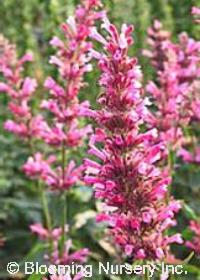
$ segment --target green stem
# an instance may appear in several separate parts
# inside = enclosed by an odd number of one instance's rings
[[[66,240],[65,228],[67,217],[67,195],[68,194],[64,193],[62,198],[63,204],[63,209],[62,224],[62,232],[61,247],[61,252],[63,252]]]
[[[65,145],[63,142],[62,146],[61,155],[62,153],[61,157],[62,155],[62,163],[61,161],[62,169],[62,176],[63,182],[64,184],[65,176],[65,168],[66,156]]]
[[[39,190],[41,198],[41,202],[44,216],[45,220],[45,225],[49,232],[50,233],[52,229],[52,225],[51,218],[49,210],[47,198],[45,192],[45,190],[42,185],[40,181],[38,181]],[[53,241],[50,236],[49,239],[50,252],[52,252],[53,246]]]
[[[172,178],[173,176],[173,170],[174,164],[173,151],[169,146],[168,151],[168,163],[167,161],[169,172],[169,174]],[[171,185],[169,185],[167,193],[166,201],[169,202],[171,193]]]
[[[145,274],[143,275],[143,279],[146,280],[150,280],[149,273],[149,271],[147,270],[145,270]]]
[[[48,203],[46,198],[45,191],[40,181],[38,180],[37,182],[39,194],[40,194],[42,207],[45,219],[45,225],[50,232],[51,230],[51,220],[49,211],[48,207]],[[33,155],[35,151],[34,152],[34,147],[33,142],[31,136],[28,140],[28,144],[31,154]]]
[[[169,280],[176,280],[176,279],[175,275],[171,274],[169,276]]]
[[[45,190],[41,182],[38,179],[37,183],[39,194],[40,195],[42,208],[45,221],[45,225],[48,230],[49,233],[51,233],[52,227],[52,223],[50,214],[48,204],[47,198],[45,192]],[[33,139],[30,137],[28,140],[29,149],[30,149],[32,156],[34,153],[34,148]],[[52,252],[53,248],[53,239],[52,241],[51,236],[49,236],[49,240],[50,253]]]
[[[48,206],[48,202],[45,194],[45,191],[41,186],[40,190],[41,188],[41,198],[43,210],[44,213],[46,226],[49,231],[51,231],[52,227],[51,229],[51,219]]]
[[[65,242],[66,240],[65,227],[67,220],[67,193],[65,192],[64,191],[62,199],[63,203],[63,208],[62,225],[62,231],[61,248],[61,253],[63,253]],[[66,156],[65,145],[63,142],[62,149],[62,176],[63,182],[64,184],[65,176],[65,170]]]
[[[169,171],[171,176],[173,176],[173,172],[174,162],[174,156],[173,151],[169,146],[168,152],[169,150],[168,159],[168,165]]]

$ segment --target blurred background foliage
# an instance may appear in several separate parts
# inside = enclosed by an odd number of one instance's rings
[[[0,279],[8,279],[3,268],[8,261],[17,260],[22,261],[35,259],[42,261],[41,251],[43,246],[30,234],[28,227],[30,223],[42,221],[41,208],[34,184],[27,180],[21,171],[21,167],[29,153],[27,147],[22,145],[17,139],[3,130],[3,123],[9,116],[6,108],[7,98],[1,95],[0,100],[0,236],[5,236],[5,244],[0,250]],[[56,75],[53,68],[48,63],[49,56],[53,51],[49,44],[49,40],[55,35],[60,35],[59,26],[67,17],[73,13],[74,7],[79,2],[76,0],[0,0],[0,30],[11,42],[16,44],[20,56],[29,49],[33,52],[36,62],[27,68],[27,75],[36,76],[41,87],[45,78],[49,75]],[[104,4],[108,10],[110,19],[119,26],[122,22],[133,23],[135,27],[135,44],[131,52],[138,57],[146,80],[152,77],[152,70],[148,61],[141,56],[141,50],[146,47],[146,33],[147,29],[155,18],[159,19],[167,30],[172,32],[175,41],[179,32],[185,31],[196,38],[200,38],[200,26],[194,25],[190,14],[191,6],[200,6],[200,0],[103,0]],[[101,235],[102,227],[94,223],[95,209],[99,207],[93,203],[91,190],[86,187],[79,187],[71,194],[69,207],[70,215],[74,218],[69,222],[73,224],[72,233],[76,248],[84,247],[87,243],[93,253],[90,261],[95,265],[97,260],[109,260],[115,254],[112,247],[108,245]],[[185,199],[187,203],[179,218],[180,229],[186,238],[190,234],[184,229],[188,223],[188,219],[194,218],[195,213],[200,214],[199,206],[200,196],[200,172],[196,167],[180,166],[177,161],[177,174],[174,180],[176,198]],[[95,100],[99,92],[97,81],[99,72],[95,70],[86,77],[90,86],[80,93],[80,99],[90,99],[93,108],[96,106]],[[58,218],[60,209],[57,197],[49,193],[49,198],[54,205],[51,214]],[[188,279],[200,279],[200,271],[191,265],[188,269],[193,273]],[[40,88],[36,97],[36,105],[40,102],[42,95],[46,93]],[[178,251],[179,257],[183,258],[188,255],[188,250]],[[79,161],[84,153],[84,148],[75,155]],[[95,275],[95,279],[113,279],[102,276]],[[194,260],[194,264],[199,265],[198,260]],[[181,276],[182,280],[187,276]]]

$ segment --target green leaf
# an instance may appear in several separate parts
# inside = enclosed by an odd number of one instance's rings
[[[41,275],[39,274],[32,274],[29,278],[28,276],[28,280],[41,280]]]
[[[185,258],[183,262],[184,264],[188,264],[190,262],[194,255],[194,252],[191,252],[188,257]]]
[[[185,266],[184,264],[184,268],[187,272],[195,274],[200,275],[200,269],[197,267],[193,265],[186,264]]]
[[[33,259],[34,259],[35,256],[39,253],[43,251],[46,247],[44,243],[36,243],[34,247],[33,245],[33,247],[25,257],[22,262],[23,263],[27,261],[29,261]]]
[[[183,205],[183,210],[186,215],[187,218],[190,219],[197,220],[198,218],[195,213],[193,209],[188,205],[185,203]]]

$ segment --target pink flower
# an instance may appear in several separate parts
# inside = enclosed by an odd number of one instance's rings
[[[11,120],[7,120],[4,125],[4,127],[6,130],[15,134],[18,136],[22,137],[26,137],[28,133],[27,128],[24,123],[17,123]]]
[[[43,280],[50,280],[48,279],[53,280],[81,280],[83,277],[82,273],[80,273],[78,274],[73,277],[69,275],[54,275],[50,276],[50,278],[46,279],[48,278],[43,278]]]
[[[0,92],[8,92],[9,90],[9,86],[6,84],[2,82],[0,82]]]
[[[148,30],[148,42],[151,48],[150,55],[147,55],[150,57],[152,64],[157,72],[157,82],[155,83],[151,81],[147,84],[146,90],[152,97],[152,101],[155,107],[154,111],[149,113],[146,119],[150,127],[157,128],[159,135],[159,139],[164,142],[167,147],[171,147],[173,151],[179,150],[184,145],[185,141],[183,128],[188,126],[190,122],[199,117],[197,83],[199,75],[199,67],[197,58],[200,50],[200,43],[192,39],[185,33],[181,33],[179,36],[179,42],[176,44],[171,42],[170,34],[162,29],[162,25],[155,20],[153,27]]]
[[[31,232],[38,235],[38,237],[42,240],[49,240],[47,239],[52,238],[54,241],[59,240],[60,236],[61,238],[62,232],[62,228],[58,227],[60,228],[55,228],[51,231],[48,230],[44,228],[41,224],[37,223],[38,224],[34,224],[30,226]],[[65,229],[66,233],[68,230],[68,226],[66,226]]]
[[[133,259],[149,259],[154,260],[163,259],[169,255],[169,243],[181,242],[180,236],[165,236],[165,229],[175,225],[174,217],[180,208],[180,204],[171,198],[168,205],[165,198],[168,185],[172,180],[165,170],[161,170],[158,164],[166,154],[165,145],[159,142],[155,144],[157,138],[157,132],[154,128],[142,134],[140,127],[146,123],[149,112],[146,106],[147,102],[142,94],[141,79],[142,75],[136,58],[132,58],[127,55],[129,46],[133,43],[131,35],[133,28],[129,26],[123,25],[120,32],[106,19],[103,25],[109,35],[105,38],[96,30],[92,30],[92,37],[104,45],[105,52],[96,56],[101,73],[100,82],[102,93],[98,100],[101,108],[94,113],[87,114],[92,118],[94,118],[100,128],[91,136],[89,154],[97,158],[98,163],[86,158],[84,164],[86,169],[85,182],[94,186],[95,197],[102,200],[107,208],[98,216],[96,220],[108,223],[110,236],[115,244],[121,247],[122,251]]]
[[[54,265],[63,264],[70,264],[74,262],[79,263],[84,263],[88,260],[87,259],[89,253],[89,250],[85,248],[77,251],[72,251],[72,242],[71,240],[67,240],[63,249],[64,249],[62,255],[60,254],[59,247],[59,243],[61,240],[63,231],[61,227],[55,228],[51,230],[44,228],[41,224],[37,223],[30,226],[32,233],[37,234],[40,239],[44,241],[48,241],[51,240],[53,244],[53,251],[50,252],[50,254],[46,255],[46,259],[51,263],[56,264]],[[65,229],[66,234],[68,231],[68,227],[66,224]]]
[[[47,229],[43,228],[44,227],[40,224],[35,224],[30,226],[31,232],[37,234],[41,240],[46,240],[48,238],[49,234]]]
[[[56,66],[60,76],[59,82],[50,77],[47,78],[44,84],[45,88],[49,91],[49,95],[47,99],[42,101],[40,107],[46,111],[47,120],[41,115],[34,115],[30,105],[33,95],[37,88],[37,84],[36,80],[29,77],[24,77],[23,72],[23,66],[26,61],[31,61],[32,57],[28,54],[19,59],[17,58],[16,53],[15,46],[10,45],[6,39],[0,37],[0,67],[0,71],[3,75],[3,80],[0,84],[0,91],[6,93],[9,97],[9,108],[12,114],[13,120],[8,120],[5,124],[5,128],[18,136],[23,137],[32,148],[33,140],[39,139],[52,146],[56,152],[59,148],[62,152],[54,156],[46,156],[39,152],[37,152],[27,160],[23,167],[24,173],[32,179],[39,180],[52,190],[65,192],[78,183],[82,177],[83,165],[77,166],[75,162],[66,160],[66,151],[71,148],[76,148],[84,144],[85,138],[92,133],[92,129],[90,125],[85,125],[80,120],[84,115],[85,111],[89,110],[89,102],[80,102],[78,98],[79,91],[86,85],[84,78],[85,74],[92,70],[91,59],[90,52],[92,48],[92,44],[89,40],[89,35],[97,20],[102,19],[105,15],[104,11],[97,11],[101,5],[101,1],[97,0],[82,0],[80,5],[76,9],[74,16],[70,16],[65,23],[62,23],[63,41],[56,37],[52,39],[51,43],[56,49],[56,54],[50,58],[50,63]],[[40,224],[31,225],[32,232],[36,234],[51,247],[47,259],[49,262],[57,264],[69,264],[73,262],[82,263],[86,261],[89,251],[85,248],[74,252],[71,247],[71,239],[64,244],[64,248],[60,248],[65,232],[63,228],[46,229]],[[82,275],[76,275],[73,279],[77,280],[82,278]],[[65,279],[72,279],[68,274]]]
[[[27,76],[24,80],[22,87],[21,93],[20,94],[22,95],[20,96],[25,98],[31,96],[35,91],[37,87],[37,83],[35,79],[32,79],[28,77]]]
[[[64,264],[68,265],[72,263],[81,263],[81,264],[86,262],[89,254],[89,250],[85,248],[86,249],[81,249],[77,251],[71,252],[72,242],[71,240],[67,240],[64,247],[63,254],[61,255],[59,251],[59,240],[57,240],[53,242],[53,251],[51,255],[46,257],[50,262],[57,265],[60,264]]]
[[[194,151],[190,152],[184,148],[181,148],[178,152],[178,156],[180,156],[185,163],[192,163],[199,164],[200,162],[200,148],[199,146],[195,146],[194,148],[193,146],[193,150]]]
[[[188,241],[185,242],[187,243],[185,243],[187,247],[191,249],[198,255],[200,255],[200,223],[199,223],[196,221],[191,221],[190,224],[190,229],[193,233],[193,237],[192,240]]]
[[[200,15],[200,8],[196,7],[192,7],[192,14],[195,15]]]
[[[191,153],[185,149],[183,148],[181,148],[180,150],[179,148],[178,155],[179,156],[183,159],[184,162],[191,163],[193,161],[193,157]]]
[[[200,22],[199,15],[200,17],[200,8],[198,7],[192,7],[192,12],[191,10],[193,16],[194,14],[195,17],[195,22],[199,24]]]
[[[32,110],[30,106],[30,99],[33,95],[36,90],[37,86],[36,80],[29,77],[23,77],[23,65],[27,62],[32,60],[32,54],[27,54],[22,57],[18,59],[16,54],[16,50],[15,46],[10,44],[4,37],[0,37],[0,46],[1,50],[0,55],[0,73],[2,73],[4,82],[0,82],[0,92],[4,92],[9,96],[9,100],[8,107],[12,114],[13,120],[6,121],[4,126],[6,130],[7,130],[28,141],[32,136],[31,126],[33,118],[34,118]]]
[[[81,179],[82,175],[82,171],[83,167],[82,166],[76,167],[76,165],[74,161],[70,161],[64,171],[64,177],[62,176],[62,172],[60,167],[55,167],[56,157],[53,155],[48,157],[48,159],[44,160],[41,153],[37,153],[34,157],[30,157],[23,167],[23,171],[24,171],[26,175],[34,179],[40,179],[46,183],[51,189],[58,190],[66,190],[73,186],[74,185]]]
[[[41,176],[42,177],[47,175],[45,174],[51,174],[53,173],[51,168],[50,165],[55,162],[56,159],[55,156],[51,156],[46,160],[45,161],[42,157],[42,154],[38,153],[37,152],[34,156],[34,159],[33,157],[29,157],[26,163],[23,167],[23,169],[27,176],[33,177],[37,176],[35,177]]]
[[[100,1],[95,1],[83,0],[76,10],[74,16],[70,16],[64,24],[62,24],[62,30],[65,38],[64,42],[56,36],[51,40],[50,44],[57,49],[56,54],[50,58],[50,62],[56,66],[60,75],[60,83],[55,80],[51,77],[46,78],[44,85],[49,91],[49,96],[46,100],[42,100],[40,107],[50,113],[50,117],[47,122],[42,116],[39,115],[31,119],[29,130],[29,134],[42,140],[47,144],[62,149],[62,157],[65,158],[66,149],[74,148],[83,145],[86,138],[92,133],[92,129],[90,125],[80,125],[79,118],[83,117],[86,110],[89,110],[90,103],[87,101],[80,103],[78,99],[78,92],[85,86],[84,79],[84,74],[92,69],[90,62],[91,58],[89,54],[92,46],[88,39],[92,28],[97,20],[104,17],[104,13],[97,11],[100,6]],[[54,162],[51,162],[38,152],[36,155],[30,158],[24,166],[24,170],[27,175],[34,179],[41,180],[53,190],[65,191],[74,186],[82,178],[83,165],[77,166],[73,160],[68,162],[64,159],[60,162],[60,157],[55,158]],[[23,85],[23,98],[34,90],[36,85],[34,80],[26,79]],[[12,105],[13,110],[18,111],[18,115],[24,113],[25,108],[20,107],[21,111]]]
[[[148,38],[147,43],[151,46],[152,50],[150,52],[149,50],[145,50],[143,51],[143,55],[150,58],[153,66],[156,70],[161,71],[163,70],[165,59],[166,61],[166,56],[165,51],[163,51],[166,45],[168,45],[171,36],[170,32],[166,31],[162,29],[162,23],[157,20],[155,20],[153,24],[153,26],[148,29]]]

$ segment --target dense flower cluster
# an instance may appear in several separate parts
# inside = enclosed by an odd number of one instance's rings
[[[9,97],[9,102],[8,107],[14,119],[5,121],[5,129],[25,139],[30,139],[33,135],[34,137],[38,136],[38,124],[42,118],[40,116],[34,117],[30,104],[30,101],[37,87],[37,83],[36,80],[29,77],[23,77],[24,63],[34,60],[33,59],[32,55],[28,53],[22,57],[18,59],[15,46],[11,44],[1,34],[0,39],[0,72],[4,78],[4,82],[0,82],[0,92],[6,93]]]
[[[185,142],[183,130],[195,118],[199,118],[199,84],[198,80],[199,74],[199,64],[197,59],[200,49],[200,44],[185,33],[180,34],[178,44],[172,43],[169,34],[165,31],[162,30],[162,24],[155,20],[153,27],[149,29],[149,43],[153,51],[145,51],[145,55],[147,55],[152,59],[152,63],[157,71],[157,83],[152,81],[147,84],[147,92],[151,94],[153,103],[156,107],[156,112],[152,113],[148,116],[148,121],[151,127],[155,127],[158,129],[160,139],[171,149],[175,150],[180,148]]]
[[[195,221],[191,221],[190,224],[190,230],[193,232],[194,236],[192,240],[186,242],[186,246],[193,250],[196,254],[200,255],[200,223],[199,223]]]
[[[103,25],[109,35],[105,38],[94,29],[91,36],[104,45],[105,53],[99,53],[93,50],[92,55],[99,60],[99,67],[102,73],[100,81],[103,91],[98,101],[102,109],[97,111],[88,110],[86,114],[96,120],[100,128],[97,128],[95,134],[91,137],[89,154],[98,158],[101,163],[89,159],[85,160],[86,171],[85,182],[94,185],[96,198],[102,199],[105,204],[104,213],[98,215],[97,220],[109,223],[110,233],[115,243],[121,246],[126,255],[133,259],[149,259],[153,260],[166,258],[169,254],[169,245],[174,242],[182,243],[181,235],[177,234],[173,236],[165,236],[164,231],[175,224],[174,215],[180,208],[180,203],[171,199],[167,205],[164,198],[171,179],[165,170],[160,170],[157,165],[162,155],[164,147],[162,143],[154,144],[158,132],[154,129],[143,133],[140,128],[145,125],[144,121],[148,113],[146,106],[146,99],[142,99],[141,72],[136,59],[127,56],[128,48],[133,43],[132,36],[133,26],[122,25],[121,33],[106,19]],[[104,148],[99,149],[99,145]]]

